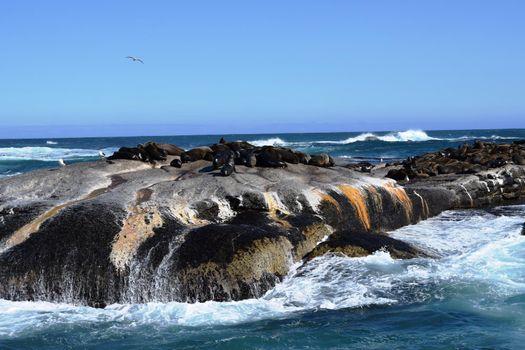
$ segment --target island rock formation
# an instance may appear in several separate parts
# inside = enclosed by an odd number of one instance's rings
[[[406,243],[387,237],[389,231],[429,218],[449,209],[473,208],[521,200],[525,197],[525,167],[522,163],[525,148],[523,144],[503,145],[487,144],[470,146],[416,157],[399,164],[367,167],[365,173],[337,165],[330,156],[310,156],[292,151],[252,150],[240,142],[237,150],[216,146],[191,152],[167,145],[122,149],[110,160],[75,164],[52,170],[40,170],[0,180],[0,298],[15,300],[41,300],[82,304],[99,307],[114,303],[226,301],[261,297],[296,266],[326,253],[363,256],[383,248],[396,258],[410,258],[427,254]],[[228,176],[222,176],[220,168],[235,161],[237,166]],[[231,152],[224,159],[213,160],[219,152]],[[405,171],[405,176],[394,176],[396,171]],[[384,175],[399,178],[399,182]]]

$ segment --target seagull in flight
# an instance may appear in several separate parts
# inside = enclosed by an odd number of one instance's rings
[[[126,58],[128,58],[132,60],[134,62],[139,62],[143,64],[144,64],[143,60],[141,58],[130,56],[126,56]]]

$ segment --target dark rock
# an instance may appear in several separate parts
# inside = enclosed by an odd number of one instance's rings
[[[365,232],[357,233],[349,232],[345,232],[339,235],[337,239],[327,241],[317,246],[307,257],[309,259],[328,253],[341,253],[350,257],[359,257],[366,256],[383,249],[389,252],[393,258],[399,258],[403,259],[414,258],[426,255],[414,247],[404,242],[381,234]]]

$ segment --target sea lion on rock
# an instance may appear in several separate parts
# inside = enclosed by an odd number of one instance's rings
[[[294,151],[294,152],[298,158],[299,163],[306,164],[310,161],[311,157],[309,154],[302,152],[298,151]]]
[[[364,161],[356,163],[346,165],[345,167],[353,170],[365,173],[370,173],[374,166],[370,162]]]
[[[245,149],[252,149],[256,147],[252,145],[245,141],[235,141],[233,142],[228,142],[224,144],[229,147],[232,151],[239,151]]]
[[[222,176],[229,176],[235,171],[236,171],[235,167],[234,156],[232,151],[229,156],[226,160],[225,164],[222,166],[221,171],[220,170]]]
[[[223,151],[217,152],[214,154],[212,162],[213,162],[213,169],[216,170],[218,169],[227,163],[230,158],[235,158],[234,152],[230,150],[226,151]]]
[[[277,168],[287,167],[286,163],[282,159],[282,155],[280,151],[276,149],[272,146],[264,146],[256,156],[256,166],[261,167],[279,167]]]
[[[182,166],[182,161],[180,157],[176,157],[170,162],[170,166],[178,168],[181,168]]]
[[[146,162],[150,161],[149,160],[149,155],[143,150],[139,148],[135,148],[121,147],[118,151],[114,152],[113,155],[110,156],[106,159],[111,160],[123,159],[132,160],[136,160]]]
[[[235,158],[235,164],[238,165],[244,165],[248,167],[255,167],[257,162],[257,159],[254,150],[242,150],[238,152],[238,157]]]
[[[211,150],[215,153],[222,152],[231,151],[231,150],[226,144],[220,143],[218,144],[216,144],[209,146]]]
[[[279,147],[278,148],[274,148],[281,154],[281,158],[284,162],[292,164],[298,164],[299,162],[299,158],[297,154],[293,151],[291,149]]]
[[[333,159],[328,155],[324,153],[321,154],[312,156],[308,164],[313,166],[324,167],[331,167],[335,165],[335,163]]]
[[[211,148],[209,147],[198,147],[185,152],[181,155],[181,158],[183,163],[188,162],[192,162],[196,161],[201,160],[213,161],[213,152]]]
[[[408,179],[409,177],[407,172],[405,168],[400,168],[402,169],[393,169],[389,170],[386,176],[387,177],[393,179],[397,181],[404,181]]]
[[[150,161],[164,161],[168,158],[165,150],[159,148],[156,143],[152,142],[148,142],[143,145],[138,145],[137,148],[142,149],[146,152],[149,156]]]
[[[176,156],[180,156],[185,150],[175,145],[171,144],[156,144],[158,148],[163,150],[165,151],[167,155]]]

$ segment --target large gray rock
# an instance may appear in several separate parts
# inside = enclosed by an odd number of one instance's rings
[[[286,169],[251,168],[240,166],[231,177],[223,177],[212,171],[210,162],[201,161],[185,164],[180,168],[169,167],[169,156],[166,161],[153,165],[135,161],[117,160],[110,164],[104,161],[76,164],[52,171],[42,170],[0,180],[0,297],[15,300],[46,300],[102,306],[116,302],[235,300],[261,296],[286,276],[293,264],[306,258],[333,250],[349,254],[368,254],[385,246],[398,258],[416,257],[420,252],[404,243],[376,235],[425,219],[447,209],[482,206],[523,198],[525,173],[523,166],[511,165],[471,175],[441,175],[409,182],[403,188],[393,180],[357,172],[343,167],[322,168],[290,163]]]

